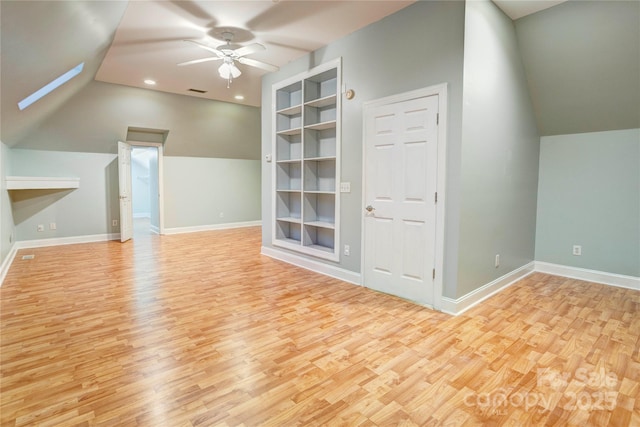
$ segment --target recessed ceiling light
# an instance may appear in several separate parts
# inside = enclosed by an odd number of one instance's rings
[[[240,95],[237,95],[233,97],[237,100],[243,100],[245,99],[244,96]]]
[[[155,85],[156,83],[156,81],[151,79],[145,79],[144,82],[145,84],[150,85]]]

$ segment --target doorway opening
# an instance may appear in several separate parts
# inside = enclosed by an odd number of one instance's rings
[[[133,233],[134,237],[147,236],[153,234],[160,234],[159,180],[158,153],[158,147],[154,146],[140,146],[132,145],[131,159],[132,195],[133,225]]]

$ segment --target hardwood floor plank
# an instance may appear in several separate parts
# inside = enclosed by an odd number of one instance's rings
[[[0,426],[291,426],[295,425],[408,426],[640,425],[640,292],[538,273],[533,274],[456,318],[403,300],[323,276],[260,255],[260,228],[248,228],[167,236],[137,236],[131,243],[107,242],[32,249],[19,252],[0,290]],[[35,260],[21,260],[25,253],[35,254]]]

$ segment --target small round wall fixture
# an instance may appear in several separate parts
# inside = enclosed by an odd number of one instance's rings
[[[350,89],[346,91],[345,95],[348,100],[350,100],[354,98],[355,96],[355,91],[351,89]]]

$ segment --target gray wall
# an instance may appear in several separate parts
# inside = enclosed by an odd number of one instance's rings
[[[260,161],[254,160],[169,157],[164,157],[164,188],[165,228],[201,226],[260,220]]]
[[[128,127],[135,127],[170,130],[163,150],[166,156],[178,156],[258,159],[260,155],[260,108],[246,106],[93,81],[89,84],[56,111],[42,124],[30,132],[27,138],[15,148],[24,148],[63,151],[117,153],[117,140],[125,141]]]
[[[489,0],[468,2],[466,7],[462,141],[462,176],[458,284],[456,296],[460,297],[487,283],[534,260],[539,146],[539,141],[534,114],[527,87],[526,79],[512,21]],[[495,257],[500,254],[500,268],[495,268]]]
[[[445,82],[449,84],[447,191],[446,222],[445,294],[452,294],[453,290],[447,288],[456,281],[457,261],[458,194],[459,190],[462,95],[464,12],[464,2],[435,2],[418,2],[394,14],[282,68],[280,72],[269,74],[263,78],[262,105],[262,154],[272,153],[271,104],[272,84],[341,56],[343,60],[343,83],[357,95],[350,102],[343,97],[342,128],[342,161],[341,180],[351,182],[351,193],[341,193],[341,245],[350,244],[351,256],[341,256],[340,267],[360,273],[361,249],[362,192],[362,104],[367,101]],[[262,182],[263,245],[270,248],[272,226],[271,163],[262,162]]]
[[[638,277],[640,273],[640,129],[624,130],[542,137],[541,141],[540,160],[540,175],[538,199],[538,223],[536,239],[536,260],[563,265]],[[572,256],[572,245],[582,245],[582,256]]]
[[[12,175],[28,176],[75,177],[80,178],[80,188],[72,190],[24,190],[12,192],[12,210],[17,229],[17,240],[27,240],[113,233],[119,232],[119,228],[111,226],[111,220],[119,218],[118,185],[118,172],[116,155],[110,154],[66,152],[16,149],[11,149]],[[49,230],[50,222],[56,222],[57,230]],[[46,227],[43,232],[37,232],[38,223]]]
[[[568,1],[561,4],[517,20],[515,24],[541,135],[570,134],[640,127],[640,1]]]
[[[10,250],[15,240],[15,230],[11,208],[11,204],[8,191],[6,190],[5,177],[11,174],[9,167],[9,160],[10,150],[5,144],[0,142],[0,265],[4,261]]]

